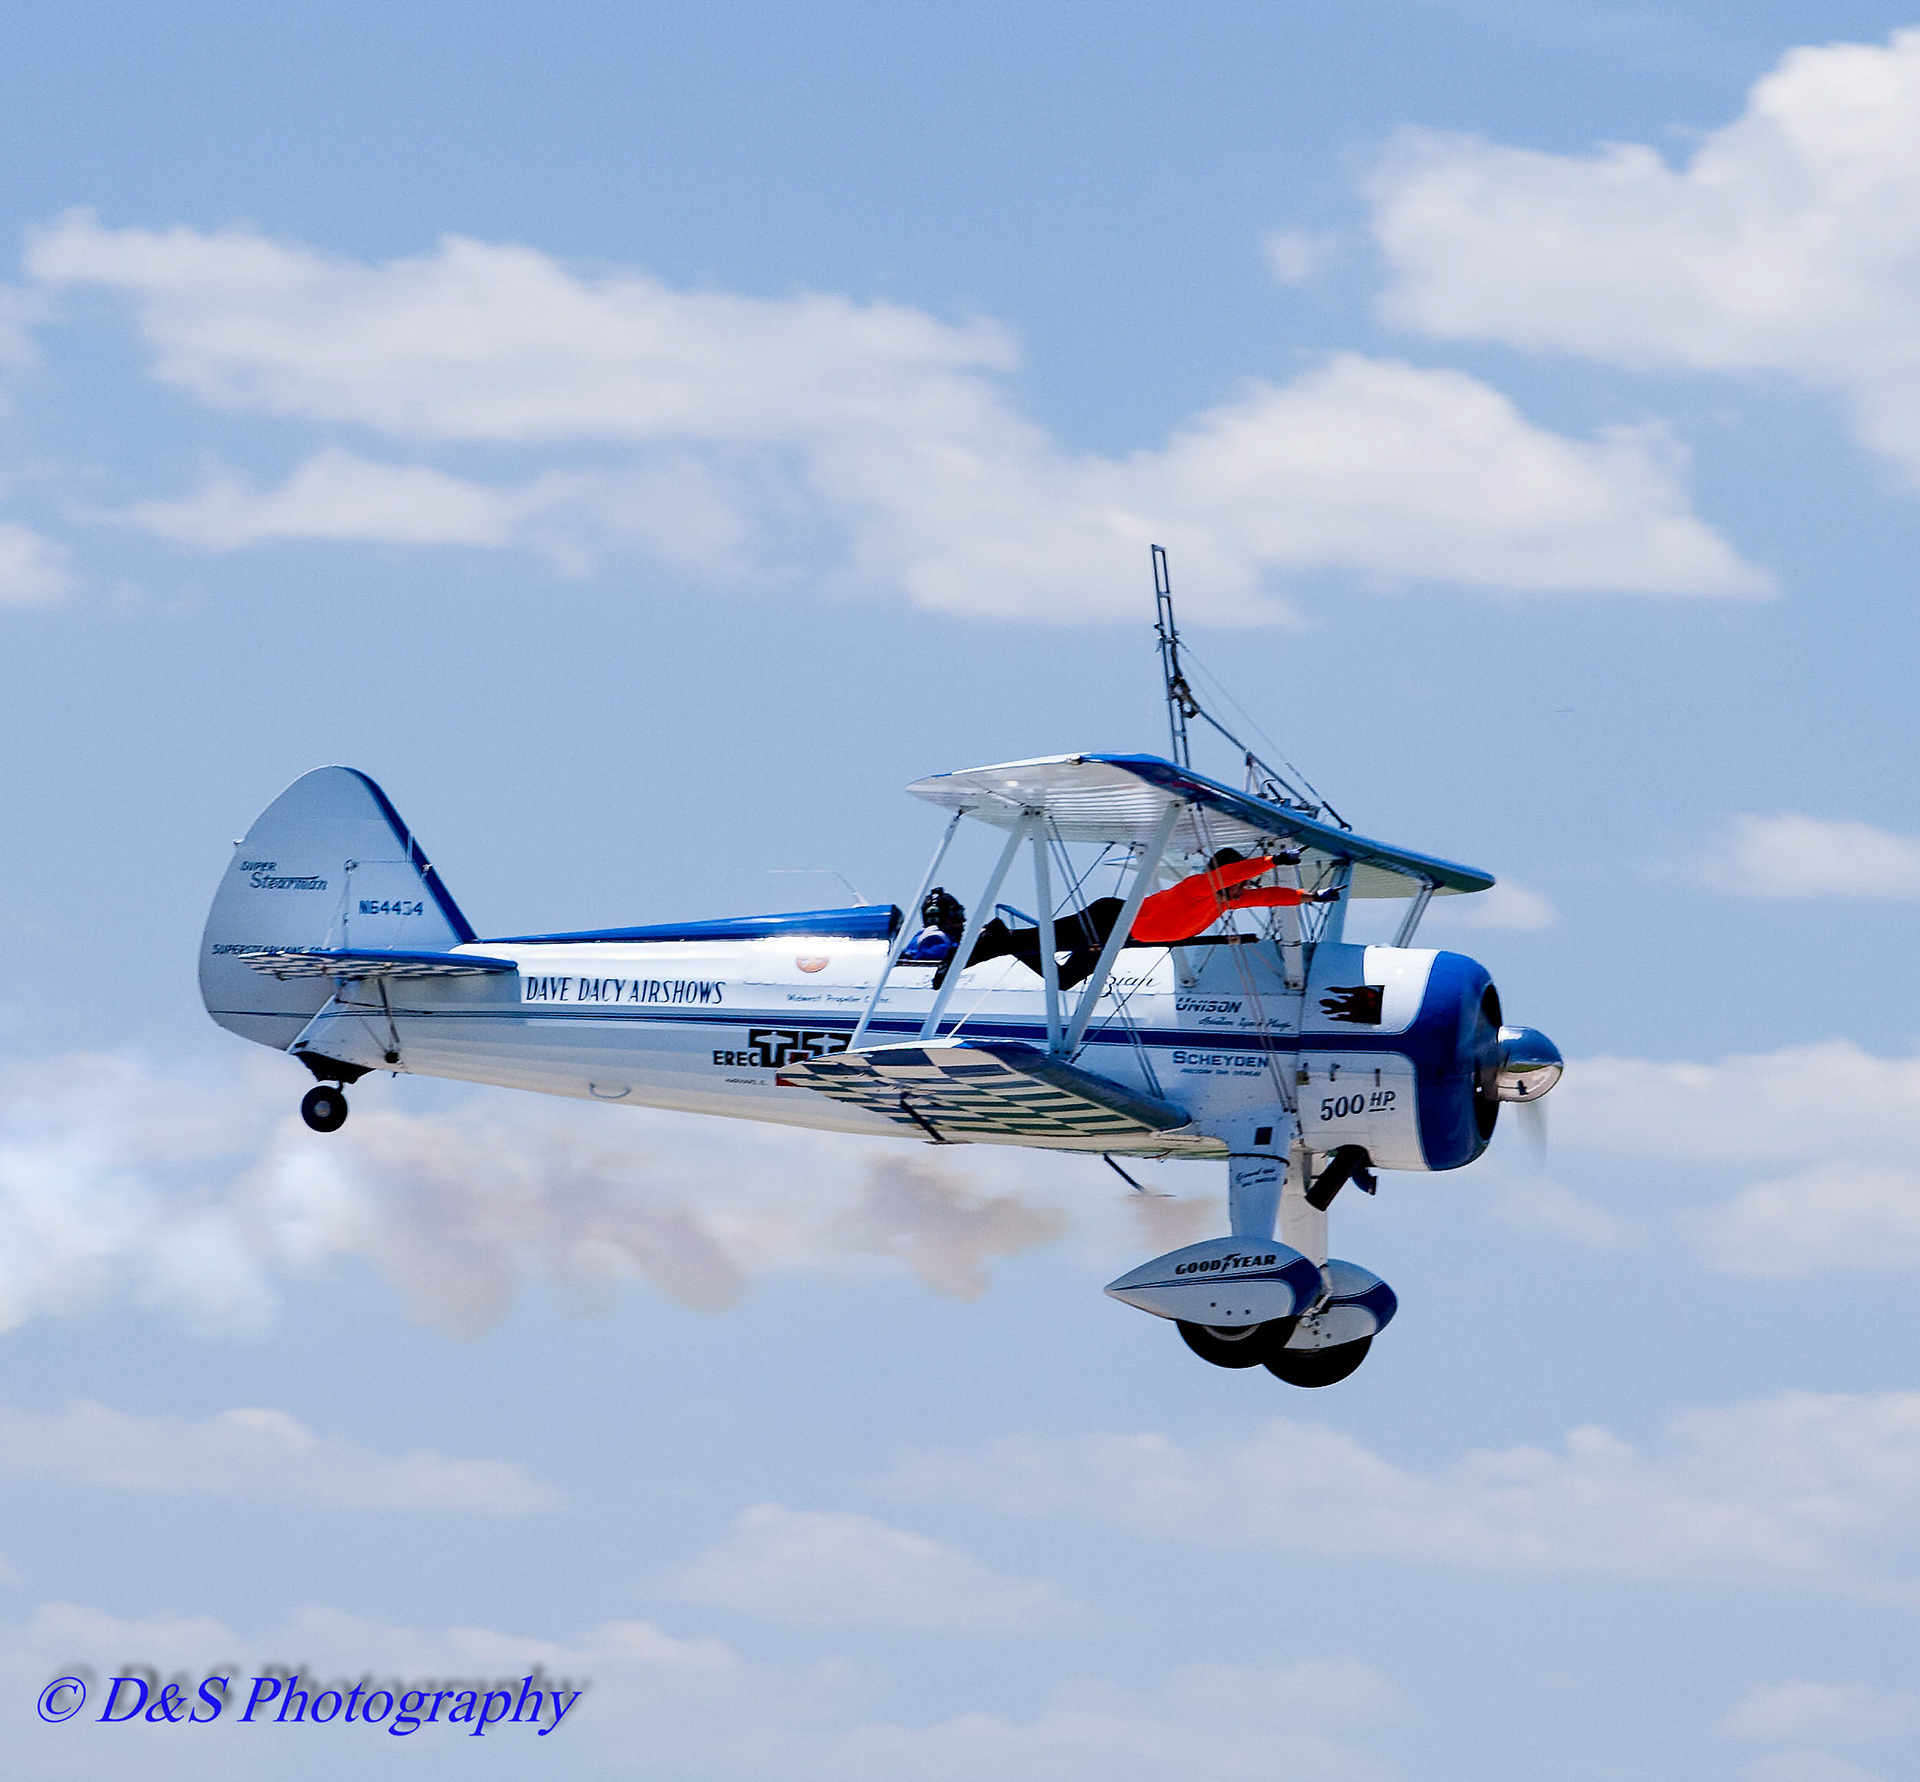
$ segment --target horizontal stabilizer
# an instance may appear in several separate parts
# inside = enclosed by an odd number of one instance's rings
[[[809,1088],[943,1138],[1008,1137],[1034,1142],[1081,1140],[1110,1145],[1149,1138],[1188,1126],[1191,1117],[1183,1110],[1016,1042],[978,1043],[964,1041],[890,1046],[835,1054],[782,1069],[780,1084]]]
[[[242,961],[251,970],[283,981],[301,979],[414,979],[493,975],[517,970],[514,960],[445,952],[409,952],[386,950],[348,950],[309,948],[264,948],[243,954]]]

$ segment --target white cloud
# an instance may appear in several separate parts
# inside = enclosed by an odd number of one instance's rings
[[[1916,1703],[1912,1691],[1884,1689],[1861,1683],[1828,1684],[1794,1679],[1783,1683],[1753,1686],[1716,1729],[1729,1738],[1758,1743],[1795,1743],[1805,1740],[1863,1744],[1897,1733],[1912,1723]]]
[[[0,520],[0,607],[44,607],[60,603],[74,586],[67,548],[16,522]]]
[[[518,486],[491,486],[418,465],[380,463],[331,446],[306,459],[280,487],[262,491],[237,473],[218,469],[187,498],[139,502],[100,517],[194,548],[225,551],[273,540],[320,540],[526,548],[542,554],[564,573],[585,573],[598,550],[623,543],[714,576],[739,576],[747,534],[738,492],[693,459],[669,455],[619,472],[548,472]]]
[[[622,446],[641,455],[624,469],[561,470],[515,485],[484,485],[421,466],[383,466],[326,452],[265,493],[221,475],[186,499],[136,504],[125,517],[183,541],[224,548],[267,536],[523,543],[574,563],[625,545],[732,571],[772,555],[772,535],[799,513],[823,513],[842,531],[852,584],[901,590],[922,607],[992,616],[1074,621],[1124,613],[1150,539],[1176,552],[1194,617],[1237,623],[1285,616],[1277,580],[1330,568],[1389,583],[1436,581],[1489,589],[1752,595],[1771,585],[1689,510],[1682,451],[1660,427],[1612,428],[1580,441],[1535,428],[1499,393],[1466,375],[1344,355],[1282,387],[1251,381],[1236,398],[1186,420],[1161,447],[1114,458],[1069,454],[1011,406],[1000,381],[1016,360],[1006,332],[987,323],[951,324],[903,307],[816,296],[769,300],[676,291],[635,272],[584,276],[535,251],[448,237],[434,254],[367,267],[241,232],[107,230],[78,212],[35,234],[28,266],[48,286],[105,285],[130,298],[161,378],[216,406],[375,429],[411,442]]]
[[[340,1253],[370,1257],[408,1294],[418,1314],[451,1331],[474,1332],[504,1316],[522,1278],[547,1278],[588,1302],[636,1279],[703,1309],[730,1305],[756,1276],[789,1269],[846,1269],[884,1259],[907,1265],[937,1291],[966,1298],[985,1290],[987,1263],[1057,1239],[1069,1226],[1058,1204],[1098,1161],[982,1151],[961,1168],[929,1162],[919,1144],[487,1093],[452,1114],[406,1114],[361,1093],[349,1127],[325,1138],[309,1133],[292,1112],[298,1085],[264,1059],[247,1074],[213,1068],[172,1078],[126,1058],[81,1055],[12,1065],[0,1080],[0,1328],[113,1300],[152,1307],[207,1330],[260,1330],[272,1320],[282,1279]],[[1094,1220],[1124,1216],[1119,1185],[1090,1205]]]
[[[1773,1754],[1758,1761],[1746,1772],[1750,1782],[1886,1782],[1881,1772],[1868,1770],[1848,1760],[1820,1750],[1797,1750]]]
[[[1788,899],[1877,898],[1906,899],[1920,898],[1920,839],[1883,830],[1863,822],[1784,813],[1769,817],[1743,816],[1732,819],[1695,867],[1696,880],[1707,888],[1741,895]]]
[[[1866,1162],[1832,1162],[1747,1186],[1729,1200],[1703,1210],[1689,1221],[1704,1260],[1723,1271],[1759,1277],[1791,1278],[1828,1268],[1911,1271],[1920,1268],[1920,1170]]]
[[[956,1549],[862,1515],[797,1511],[764,1503],[744,1510],[726,1537],[676,1575],[675,1589],[683,1599],[735,1609],[776,1621],[814,1625],[873,1624],[922,1629],[939,1628],[1028,1631],[1069,1620],[1071,1614],[1053,1586],[1002,1577]]]
[[[24,287],[0,286],[0,365],[30,365],[36,357],[30,333],[31,326],[44,319],[48,308],[46,294],[42,291]]]
[[[283,1411],[238,1407],[197,1421],[174,1416],[138,1416],[79,1399],[57,1414],[0,1408],[0,1474],[52,1478],[80,1484],[169,1493],[207,1493],[356,1508],[445,1510],[520,1513],[554,1507],[558,1495],[511,1463],[451,1460],[427,1451],[395,1457],[316,1435]]]
[[[1275,230],[1265,237],[1263,247],[1269,270],[1278,282],[1289,285],[1312,282],[1337,255],[1340,243],[1336,235],[1298,230]]]
[[[1172,1541],[1422,1560],[1518,1574],[1584,1573],[1795,1584],[1920,1603],[1920,1392],[1857,1396],[1796,1393],[1673,1417],[1659,1442],[1639,1448],[1595,1426],[1570,1430],[1557,1450],[1530,1446],[1471,1453],[1430,1471],[1396,1465],[1344,1432],[1312,1423],[1272,1422],[1255,1436],[1189,1447],[1161,1434],[1006,1438],[969,1452],[924,1453],[901,1464],[889,1484],[900,1496],[954,1495],[1011,1513],[1066,1513]]]
[[[1471,136],[1409,133],[1387,156],[1371,181],[1375,233],[1396,280],[1382,302],[1389,319],[1443,338],[1492,338],[1528,348],[1568,350],[1639,368],[1782,372],[1847,398],[1862,438],[1920,478],[1920,31],[1897,31],[1884,47],[1848,43],[1793,50],[1751,90],[1744,115],[1703,137],[1684,166],[1671,168],[1651,146],[1615,143],[1583,157],[1507,148]]]
[[[1642,1242],[1657,1233],[1716,1270],[1781,1280],[1828,1269],[1920,1270],[1920,1056],[1878,1057],[1847,1041],[1831,1041],[1705,1063],[1603,1058],[1576,1060],[1550,1103],[1556,1147],[1679,1164],[1682,1194],[1657,1213],[1635,1215]],[[1625,1241],[1624,1223],[1582,1198],[1563,1204],[1550,1184],[1515,1183],[1496,1206],[1496,1217],[1545,1229],[1561,1223],[1569,1239],[1592,1248],[1608,1237]],[[1696,1164],[1745,1166],[1758,1163],[1767,1174],[1708,1204],[1687,1204],[1683,1187]]]
[[[862,1717],[877,1682],[839,1659],[783,1665],[756,1661],[718,1640],[680,1637],[642,1620],[607,1622],[564,1640],[475,1628],[404,1628],[312,1606],[257,1636],[202,1618],[121,1619],[82,1605],[48,1604],[23,1625],[0,1629],[0,1682],[13,1700],[28,1701],[53,1676],[91,1672],[96,1689],[131,1659],[195,1681],[211,1668],[250,1679],[266,1664],[303,1662],[313,1677],[515,1683],[539,1665],[551,1681],[587,1689],[560,1729],[568,1774],[631,1774],[639,1751],[649,1772],[756,1781],[773,1774],[808,1782],[980,1782],[1203,1782],[1271,1777],[1276,1754],[1330,1782],[1385,1782],[1387,1769],[1349,1740],[1392,1714],[1395,1692],[1376,1670],[1349,1658],[1323,1657],[1295,1663],[1189,1664],[1123,1682],[1089,1676],[1041,1688],[1037,1706],[1024,1718],[971,1708],[915,1724]],[[257,1768],[259,1726],[236,1728],[237,1709],[185,1739],[156,1737],[129,1749],[145,1782],[180,1782]],[[71,1774],[74,1728],[41,1726],[30,1714],[16,1730],[8,1756],[38,1773]],[[340,1774],[336,1743],[282,1739],[275,1753],[276,1775],[319,1779]]]
[[[1029,1722],[974,1712],[923,1728],[865,1726],[841,1740],[839,1760],[847,1777],[913,1777],[919,1782],[976,1782],[988,1776],[1008,1782],[1103,1782],[1272,1777],[1280,1751],[1287,1770],[1347,1782],[1385,1782],[1387,1767],[1329,1735],[1384,1717],[1393,1704],[1392,1690],[1375,1670],[1357,1661],[1311,1660],[1286,1666],[1195,1664],[1176,1667],[1163,1682],[1144,1689],[1097,1679],[1056,1688],[1045,1708]]]
[[[231,549],[273,538],[373,539],[412,544],[449,543],[490,546],[508,543],[515,516],[508,505],[477,486],[426,467],[371,463],[338,449],[328,449],[307,460],[280,489],[263,494],[232,473],[217,473],[188,501],[137,503],[114,517],[173,541],[210,549]]]
[[[1632,1249],[1639,1234],[1619,1214],[1557,1181],[1535,1174],[1502,1184],[1482,1208],[1484,1218],[1517,1231],[1539,1234],[1581,1249],[1605,1253]],[[1546,1104],[1542,1103],[1535,1110],[1544,1115]]]
[[[1504,930],[1537,931],[1552,926],[1558,921],[1558,912],[1546,897],[1508,879],[1500,879],[1490,890],[1461,897],[1436,898],[1430,905],[1424,920],[1445,927],[1474,930]]]
[[[1808,1163],[1837,1157],[1868,1162],[1920,1160],[1920,1056],[1881,1058],[1846,1040],[1833,1040],[1705,1063],[1600,1057],[1577,1060],[1551,1099],[1556,1140],[1601,1152],[1666,1158]]]

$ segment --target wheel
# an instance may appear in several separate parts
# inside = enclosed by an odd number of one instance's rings
[[[1318,1350],[1290,1350],[1278,1347],[1270,1348],[1261,1358],[1268,1370],[1286,1383],[1303,1388],[1325,1387],[1346,1379],[1361,1365],[1371,1347],[1372,1337],[1365,1337],[1354,1341]]]
[[[310,1090],[300,1104],[301,1115],[311,1129],[323,1133],[336,1131],[346,1122],[349,1109],[344,1092],[337,1086],[320,1085]]]
[[[1216,1366],[1235,1370],[1260,1366],[1291,1334],[1298,1320],[1287,1318],[1260,1324],[1235,1327],[1213,1327],[1182,1321],[1177,1326],[1184,1341],[1196,1355]]]

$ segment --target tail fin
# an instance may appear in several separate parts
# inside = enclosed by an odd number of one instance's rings
[[[201,949],[200,984],[207,1012],[223,1027],[264,1045],[285,1049],[333,993],[326,980],[282,982],[247,968],[245,955],[278,946],[444,951],[476,937],[385,794],[369,777],[347,767],[331,766],[313,770],[294,782],[258,816],[240,844],[212,903]]]

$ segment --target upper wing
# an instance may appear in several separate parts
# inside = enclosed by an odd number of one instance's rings
[[[1015,1042],[946,1042],[889,1046],[837,1054],[783,1068],[777,1080],[784,1085],[806,1087],[944,1137],[999,1136],[1040,1143],[1075,1140],[1111,1147],[1170,1134],[1191,1124],[1186,1111]]]
[[[243,961],[251,970],[280,979],[334,978],[352,980],[426,978],[491,975],[517,970],[515,961],[461,953],[301,948],[265,948],[243,955]]]
[[[1300,848],[1304,883],[1326,883],[1334,867],[1351,862],[1353,897],[1403,898],[1422,882],[1443,895],[1488,890],[1496,881],[1486,872],[1354,835],[1289,807],[1231,788],[1155,756],[1088,754],[1006,764],[928,777],[907,787],[910,792],[948,810],[961,811],[1001,827],[1014,827],[1028,811],[1043,809],[1054,832],[1064,841],[1146,843],[1172,803],[1185,806],[1170,843],[1177,850],[1206,856],[1227,845],[1247,854],[1261,854],[1278,841]]]

